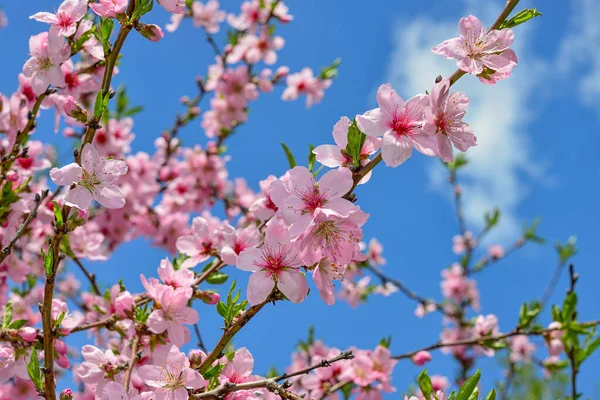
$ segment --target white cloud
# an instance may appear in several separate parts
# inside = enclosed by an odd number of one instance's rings
[[[581,67],[577,74],[578,89],[584,103],[590,106],[600,106],[600,25],[598,21],[600,17],[600,2],[596,0],[574,0],[572,4],[572,17],[565,37],[562,41],[557,65],[562,72],[570,72],[577,67]]]
[[[481,227],[484,213],[499,206],[503,212],[502,222],[493,239],[505,241],[513,239],[519,234],[521,222],[518,212],[518,205],[528,193],[528,184],[532,178],[541,178],[544,170],[532,157],[527,132],[527,124],[534,118],[530,98],[536,85],[541,81],[544,68],[543,64],[535,59],[527,43],[527,31],[519,27],[514,48],[521,59],[511,78],[493,86],[484,85],[473,76],[465,76],[454,86],[454,90],[465,92],[472,100],[465,120],[473,126],[478,139],[478,146],[469,150],[467,155],[471,163],[463,170],[459,177],[465,193],[465,215],[471,227]],[[390,82],[405,98],[431,89],[437,75],[449,76],[457,68],[453,61],[444,59],[432,53],[430,48],[448,38],[458,36],[457,20],[443,21],[421,18],[408,23],[399,22],[394,32],[394,49],[390,57],[386,81]],[[437,162],[431,162],[430,181],[435,190],[450,198],[449,189],[441,168]],[[487,9],[482,13],[474,14],[487,21],[492,21],[497,12],[493,14]]]

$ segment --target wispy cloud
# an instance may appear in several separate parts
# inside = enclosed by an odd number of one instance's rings
[[[503,219],[494,239],[499,240],[509,240],[519,234],[521,219],[518,212],[519,204],[529,192],[528,183],[543,176],[543,168],[532,156],[526,126],[534,118],[534,111],[531,106],[530,98],[544,71],[544,65],[535,59],[528,45],[528,33],[521,28],[516,37],[515,50],[523,59],[511,78],[493,86],[484,85],[472,76],[466,76],[452,88],[467,93],[471,101],[466,121],[472,125],[478,138],[478,146],[469,150],[467,155],[471,163],[462,172],[461,177],[465,195],[465,215],[471,227],[481,227],[484,213],[499,206],[503,212]],[[432,54],[430,48],[444,40],[458,35],[457,20],[439,21],[423,17],[409,22],[399,21],[394,32],[394,48],[389,61],[387,79],[405,98],[431,89],[437,75],[449,76],[456,68],[455,63]],[[435,190],[446,196],[451,197],[439,163],[431,162],[430,181]],[[493,20],[492,13],[487,9],[475,15],[487,21]]]
[[[577,72],[577,77],[573,77],[577,82],[579,92],[585,104],[595,107],[600,106],[600,25],[598,21],[600,17],[600,2],[596,0],[576,0],[571,3],[572,15],[566,36],[562,41],[557,65],[562,72],[571,72],[577,68],[581,68]]]

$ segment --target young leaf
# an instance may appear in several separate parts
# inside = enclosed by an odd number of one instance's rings
[[[226,282],[228,278],[228,275],[224,273],[217,273],[219,272],[211,274],[207,278],[207,282],[211,284],[221,284]]]
[[[21,328],[27,324],[28,322],[28,320],[14,320],[16,321],[12,321],[8,327],[10,329],[15,329],[17,330]]]
[[[347,134],[348,142],[346,148],[346,152],[351,156],[353,161],[353,165],[357,167],[360,166],[360,157],[363,145],[366,139],[366,135],[360,131],[357,125],[355,119],[351,124],[348,129],[348,136]]]
[[[496,394],[495,389],[492,389],[488,394],[486,397],[486,400],[496,400]]]
[[[431,397],[432,392],[433,388],[432,387],[432,383],[430,377],[429,377],[426,369],[424,369],[420,374],[418,378],[418,383],[421,390],[426,399],[430,399]]]
[[[526,22],[531,19],[543,15],[534,8],[531,9],[525,9],[517,13],[514,17],[507,21],[505,21],[500,25],[499,29],[512,28]]]
[[[27,371],[34,385],[38,391],[43,391],[42,377],[37,354],[36,349],[32,346],[32,351],[29,363],[27,365]]]
[[[63,218],[62,211],[60,207],[56,201],[53,201],[53,210],[56,221],[56,226],[60,228],[63,224]]]
[[[476,373],[465,381],[459,390],[455,400],[468,400],[475,390],[480,379],[481,371],[478,369]]]
[[[281,142],[281,145],[287,157],[290,168],[294,168],[297,164],[294,157],[292,153],[288,147],[285,143]]]
[[[12,302],[10,301],[6,304],[3,319],[3,327],[6,328],[8,327],[12,320],[13,312]]]
[[[311,144],[309,144],[308,164],[308,168],[312,173],[316,162],[316,156],[313,152],[313,150],[316,148]]]

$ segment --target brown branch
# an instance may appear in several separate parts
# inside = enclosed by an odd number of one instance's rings
[[[18,228],[12,240],[4,247],[0,253],[0,263],[2,263],[7,256],[11,253],[12,248],[15,244],[22,236],[29,225],[37,216],[37,212],[40,206],[44,199],[48,196],[49,191],[49,189],[42,190],[41,195],[36,193],[35,196],[35,203],[33,208],[25,220]]]
[[[415,292],[411,290],[407,287],[400,281],[396,279],[389,277],[381,272],[377,269],[369,265],[370,266],[364,267],[380,279],[383,284],[390,283],[395,286],[398,290],[404,294],[409,298],[416,301],[424,306],[431,304],[435,304],[436,310],[443,314],[456,319],[456,314],[447,312],[444,308],[444,305],[436,302],[430,299],[425,298],[419,295]]]
[[[80,269],[82,271],[89,281],[95,294],[99,296],[103,296],[97,284],[95,274],[89,272],[87,269],[79,259],[79,258],[73,255],[71,258],[78,266]]]
[[[257,381],[237,384],[229,382],[222,385],[210,391],[193,396],[194,399],[213,400],[223,399],[226,394],[238,391],[265,388],[272,392],[283,390],[283,394],[279,393],[282,398],[293,399],[301,399],[301,397],[286,390],[291,384],[285,382],[280,386],[277,382],[298,376],[307,374],[312,371],[321,368],[325,368],[338,361],[351,359],[355,357],[351,351],[346,351],[341,353],[337,356],[320,362],[306,368],[288,374],[284,374],[277,377],[265,379]]]
[[[268,303],[276,300],[276,298],[271,295],[264,302],[251,307],[240,315],[224,332],[221,338],[218,342],[215,347],[202,362],[200,366],[196,369],[202,374],[207,371],[216,360],[222,356],[222,353],[233,337]]]
[[[138,358],[138,348],[141,336],[140,332],[137,332],[132,342],[131,349],[131,358],[127,368],[124,375],[124,383],[125,393],[129,392],[129,389],[132,371]]]
[[[479,337],[477,338],[461,340],[452,342],[438,342],[434,344],[414,351],[394,356],[392,357],[397,360],[410,358],[421,351],[428,351],[451,347],[476,345],[485,346],[486,343],[497,342],[517,335],[534,336],[543,336],[554,331],[564,329],[561,327],[556,328],[540,329],[537,330],[523,331],[517,328],[509,333],[493,336]],[[582,326],[595,326],[600,325],[600,320],[590,321],[578,323]]]

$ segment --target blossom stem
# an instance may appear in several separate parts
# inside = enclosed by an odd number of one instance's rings
[[[135,336],[132,342],[131,349],[131,358],[128,366],[125,372],[124,377],[124,384],[125,392],[129,392],[129,388],[131,379],[131,375],[138,358],[138,350],[141,334],[140,336],[139,331]]]
[[[233,322],[225,331],[213,350],[208,355],[197,369],[200,374],[202,374],[208,370],[215,361],[222,356],[222,353],[231,340],[267,303],[276,300],[270,295],[264,302],[251,307],[240,315],[238,319]]]
[[[101,296],[102,295],[100,290],[97,284],[95,274],[89,272],[87,269],[79,259],[78,257],[72,255],[71,259],[77,264],[81,271],[82,271],[89,281],[95,294],[99,296]]]
[[[42,322],[44,342],[44,368],[43,368],[45,384],[44,389],[44,396],[46,400],[56,400],[56,388],[54,372],[54,340],[57,334],[52,321],[52,303],[54,292],[56,274],[59,266],[60,262],[64,257],[60,252],[60,245],[64,235],[63,230],[59,230],[51,239],[48,252],[52,254],[52,263],[46,274],[46,282],[44,288],[44,295],[42,309]]]
[[[344,198],[349,198],[358,184],[364,177],[370,171],[378,164],[382,161],[381,150],[373,159],[354,174],[354,180],[353,185],[350,191],[344,195]],[[515,8],[519,1],[520,0],[509,0],[505,7],[489,30],[498,29],[500,26]],[[449,78],[451,87],[456,82],[467,73],[459,69],[458,68]]]
[[[19,226],[13,239],[9,243],[8,245],[4,247],[0,253],[0,263],[2,263],[7,256],[11,253],[12,248],[18,240],[25,232],[26,229],[29,225],[37,216],[37,212],[40,206],[43,201],[48,195],[49,192],[47,188],[46,190],[42,190],[41,194],[35,194],[35,203],[33,208],[23,223]]]
[[[285,391],[284,395],[280,394],[283,398],[297,399],[302,397],[296,395],[290,396],[292,394],[285,389],[290,385],[285,383],[280,386],[277,382],[298,376],[307,374],[312,371],[321,368],[325,368],[338,361],[351,359],[355,357],[351,351],[344,351],[337,356],[329,359],[323,360],[306,368],[288,374],[284,374],[277,377],[250,382],[235,384],[230,382],[222,385],[210,391],[193,396],[194,399],[215,400],[223,398],[226,394],[238,391],[262,388],[266,388],[271,391]]]
[[[504,340],[508,338],[520,335],[531,336],[544,336],[554,331],[561,330],[561,327],[555,327],[557,328],[539,329],[527,331],[523,331],[517,328],[508,333],[494,336],[487,336],[450,342],[438,342],[434,344],[414,351],[394,356],[392,357],[398,360],[411,358],[420,351],[430,351],[443,348],[461,346],[480,345],[485,346],[485,344]],[[587,327],[600,325],[600,320],[592,320],[594,321],[579,322],[578,324],[582,326],[587,326]]]

